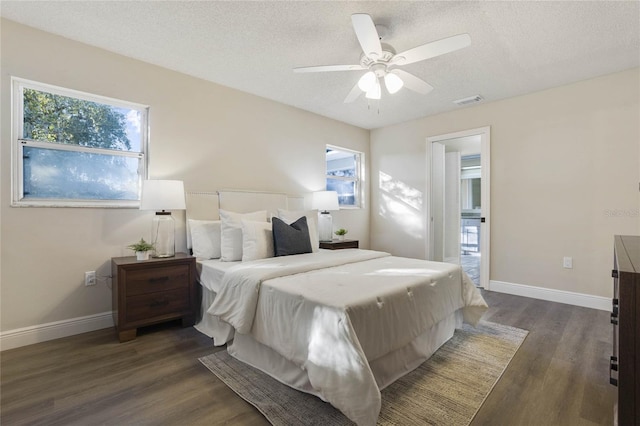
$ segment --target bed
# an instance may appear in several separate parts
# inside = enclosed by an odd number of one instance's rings
[[[355,249],[331,251],[314,248],[311,252],[279,257],[268,256],[246,243],[257,233],[265,240],[271,225],[263,225],[269,217],[285,217],[288,223],[303,213],[304,198],[281,194],[223,191],[187,195],[188,243],[198,258],[199,281],[203,290],[202,315],[195,328],[213,338],[215,345],[227,344],[227,350],[235,358],[263,371],[293,388],[315,395],[332,404],[358,425],[375,425],[380,409],[380,390],[420,365],[450,338],[463,321],[475,325],[487,308],[482,296],[458,265],[392,256],[383,252]],[[245,214],[242,220],[243,258],[203,258],[218,255],[213,252],[202,254],[198,227],[222,217],[224,223],[230,213]],[[308,233],[313,234],[313,216],[307,213]],[[226,237],[221,235],[223,253]]]

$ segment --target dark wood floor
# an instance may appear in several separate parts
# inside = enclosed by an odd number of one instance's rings
[[[482,292],[490,307],[486,320],[529,330],[529,334],[502,377],[488,397],[471,425],[612,425],[615,388],[609,384],[609,358],[612,353],[612,328],[608,312],[543,301],[491,292]]]
[[[198,358],[214,351],[210,340],[191,328],[181,328],[175,323],[141,331],[135,341],[119,344],[113,330],[108,329],[1,352],[1,401],[0,424],[5,425],[251,425],[269,425],[259,412],[231,391],[199,362]],[[607,312],[484,291],[485,298],[491,307],[484,319],[530,330],[528,337],[474,419],[473,425],[611,425],[614,389],[608,382],[608,360],[611,350],[611,329]]]

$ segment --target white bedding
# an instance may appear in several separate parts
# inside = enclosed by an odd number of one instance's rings
[[[220,289],[222,284],[222,278],[227,270],[241,263],[239,262],[224,262],[219,259],[197,259],[198,280],[202,287],[201,304],[201,317],[194,327],[202,333],[212,338],[215,346],[221,346],[232,340],[234,335],[234,330],[229,324],[222,321],[215,316],[206,314],[207,311],[215,299],[217,293]]]
[[[222,261],[219,259],[197,259],[197,266],[199,281],[202,286],[211,291],[218,293],[222,285],[222,279],[226,271],[237,265],[241,264],[241,262],[226,262]]]
[[[375,425],[380,409],[380,388],[387,383],[377,383],[370,365],[394,353],[399,353],[441,322],[449,321],[460,311],[467,323],[476,324],[487,307],[478,290],[457,265],[413,259],[393,257],[386,253],[354,249],[313,253],[245,262],[229,268],[224,275],[217,296],[207,312],[234,326],[237,333],[250,334],[252,339],[269,348],[304,371],[314,393],[331,403],[352,420],[361,425]]]

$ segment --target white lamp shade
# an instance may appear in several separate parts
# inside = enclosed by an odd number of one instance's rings
[[[381,97],[381,89],[380,84],[377,78],[376,78],[375,82],[371,89],[367,91],[365,97],[369,99],[379,100]]]
[[[359,80],[358,83],[358,87],[364,92],[368,92],[373,87],[375,83],[377,78],[374,72],[370,71],[369,71],[363,75]]]
[[[157,211],[166,210],[182,210],[186,209],[184,186],[183,181],[174,180],[143,180],[140,210],[153,210]]]
[[[317,209],[322,211],[339,210],[338,196],[336,191],[317,191],[312,194],[312,209]]]
[[[392,73],[387,73],[384,78],[387,90],[390,94],[394,94],[400,90],[403,87],[404,83],[401,78],[396,75]]]

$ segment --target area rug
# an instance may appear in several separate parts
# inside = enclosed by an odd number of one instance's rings
[[[475,328],[465,325],[426,362],[382,391],[382,406],[377,425],[468,425],[505,370],[528,333],[524,330],[489,322],[482,322]],[[304,425],[353,425],[341,412],[318,398],[290,388],[267,375],[233,358],[224,350],[199,359],[202,363],[236,393],[254,406],[275,426]]]

